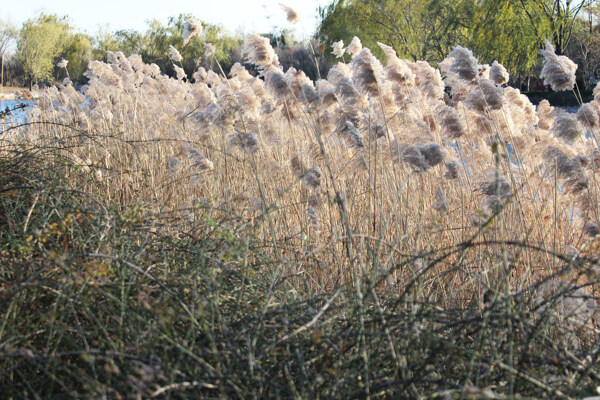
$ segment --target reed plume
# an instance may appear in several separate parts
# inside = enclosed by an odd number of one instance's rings
[[[184,29],[182,34],[183,38],[183,45],[185,48],[194,37],[198,37],[202,32],[203,28],[202,23],[198,20],[194,18],[190,18],[184,22]]]
[[[331,53],[332,54],[336,56],[336,58],[342,58],[346,50],[344,46],[343,40],[339,40],[341,41],[331,43],[333,49]]]
[[[279,65],[278,57],[270,44],[269,39],[255,34],[249,36],[244,40],[244,44],[242,48],[242,53],[248,62],[257,66],[262,70],[272,67],[278,67]]]
[[[577,120],[584,126],[586,126],[592,129],[598,127],[599,123],[599,117],[595,109],[588,103],[584,103],[579,109],[576,114]]]
[[[313,166],[304,174],[303,179],[305,185],[311,188],[316,188],[320,186],[321,184],[321,180],[323,176],[323,174],[321,170],[318,166]]]
[[[169,56],[172,61],[176,62],[180,62],[184,59],[183,58],[177,49],[171,45],[169,45]]]
[[[349,54],[353,57],[357,56],[363,48],[360,40],[358,37],[354,36],[352,40],[346,49]]]
[[[509,80],[509,75],[505,67],[494,60],[490,69],[490,78],[495,84],[500,85],[507,84]]]
[[[425,61],[416,61],[418,62],[412,65],[416,73],[416,83],[425,95],[433,99],[443,99],[445,86],[439,71],[430,66],[430,64]]]
[[[168,169],[169,174],[174,175],[178,174],[182,169],[182,164],[178,158],[177,157],[173,157],[168,160],[167,170]]]
[[[468,95],[464,101],[465,105],[470,108],[479,112],[482,112],[487,109],[497,110],[502,108],[504,101],[502,89],[494,85],[490,80],[481,78],[483,79],[479,79],[479,87]]]
[[[537,111],[537,115],[539,120],[538,123],[538,128],[548,130],[551,128],[554,121],[554,107],[551,106],[548,100],[544,99],[539,103]]]
[[[293,9],[281,3],[279,3],[279,4],[286,14],[287,15],[287,19],[291,24],[295,24],[299,22],[299,16],[297,12]]]
[[[447,179],[453,180],[458,178],[459,174],[460,163],[456,160],[451,160],[451,161],[445,164],[446,170],[447,170],[444,176]]]
[[[456,45],[453,50],[449,53],[448,58],[453,59],[448,70],[457,74],[460,79],[471,82],[476,80],[479,75],[478,64],[478,60],[473,55],[471,50]]]
[[[377,42],[387,56],[387,65],[385,69],[385,75],[388,80],[404,86],[411,87],[415,85],[415,75],[405,62],[397,57],[395,50],[391,47],[379,42]]]
[[[575,83],[575,73],[578,66],[565,56],[559,56],[555,54],[553,45],[550,41],[546,40],[546,48],[539,51],[539,52],[544,58],[544,64],[539,77],[544,79],[544,84],[551,86],[552,90],[557,91],[573,90]]]
[[[444,106],[439,112],[440,117],[444,135],[451,139],[455,139],[461,137],[464,133],[464,129],[461,122],[460,117],[458,113],[455,108]]]
[[[574,116],[562,110],[559,110],[553,124],[552,123],[551,131],[555,136],[563,140],[568,143],[572,143],[584,134],[583,130],[576,116]]]
[[[383,69],[380,63],[372,54],[368,48],[363,48],[357,56],[352,59],[351,65],[353,76],[353,80],[358,88],[364,93],[370,96],[378,96],[379,92],[379,83],[382,77],[382,71]]]
[[[204,55],[206,58],[210,58],[215,55],[216,51],[216,48],[214,44],[210,43],[205,43],[204,46]]]

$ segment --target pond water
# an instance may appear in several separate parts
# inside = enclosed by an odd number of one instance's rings
[[[18,124],[27,121],[27,119],[29,112],[35,103],[34,101],[20,100],[0,100],[0,115],[5,115],[4,119],[0,119],[0,126]],[[24,104],[26,106],[23,108],[18,108],[19,106]]]

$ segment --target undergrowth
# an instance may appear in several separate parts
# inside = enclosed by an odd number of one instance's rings
[[[0,159],[0,281],[0,383],[3,398],[112,398],[421,398],[572,398],[595,394],[600,382],[597,334],[566,323],[567,318],[578,318],[576,310],[561,321],[557,309],[576,297],[578,287],[566,285],[541,300],[536,294],[547,279],[513,293],[489,289],[477,305],[475,299],[450,308],[441,308],[426,287],[425,271],[447,261],[449,269],[462,269],[461,258],[449,256],[474,252],[495,254],[498,246],[524,246],[467,241],[455,248],[407,257],[393,268],[421,265],[421,270],[398,288],[384,284],[392,272],[362,271],[355,284],[321,292],[301,289],[303,276],[276,274],[282,262],[253,238],[252,228],[214,219],[198,204],[198,222],[191,225],[175,215],[157,215],[142,199],[128,204],[108,203],[90,192],[77,191],[70,183],[84,179],[101,194],[103,188],[93,175],[52,151],[21,149]],[[594,276],[595,260],[557,255],[564,265],[557,275]]]
[[[92,61],[86,74],[90,83],[78,92],[69,80],[44,90],[24,122],[5,114],[0,135],[0,397],[12,399],[263,398],[586,398],[600,392],[598,280],[600,276],[600,180],[599,171],[600,85],[594,99],[572,114],[543,102],[537,108],[509,83],[508,71],[496,62],[482,66],[469,50],[457,45],[437,70],[424,61],[401,60],[390,46],[379,44],[388,59],[385,68],[356,37],[347,48],[350,63],[345,64],[343,42],[335,45],[341,61],[316,83],[292,67],[284,72],[267,38],[251,34],[242,48],[251,70],[237,63],[226,77],[208,45],[205,60],[221,72],[177,69],[174,80],[138,56],[107,52],[107,63]],[[546,46],[542,75],[556,90],[574,90],[576,65]],[[171,56],[176,63],[182,57],[173,46]]]

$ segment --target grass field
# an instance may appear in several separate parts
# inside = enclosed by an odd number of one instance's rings
[[[355,39],[325,78],[313,83],[300,70],[283,71],[267,40],[255,35],[246,38],[244,54],[261,76],[255,77],[238,63],[227,76],[200,68],[169,78],[137,56],[109,53],[108,62],[90,61],[87,87],[79,94],[68,81],[44,92],[28,123],[3,129],[0,165],[0,384],[7,398],[577,398],[600,395],[598,284],[598,221],[598,99],[584,105],[573,115],[542,102],[537,109],[518,90],[505,86],[509,76],[500,64],[480,65],[469,50],[457,46],[437,70],[426,63],[399,59],[391,48],[381,45],[388,58],[385,67]],[[572,66],[549,50],[543,53],[547,83],[577,95]]]

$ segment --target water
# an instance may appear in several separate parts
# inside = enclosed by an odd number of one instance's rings
[[[33,107],[35,103],[34,101],[20,100],[0,100],[0,112],[5,112],[7,109],[12,110],[4,119],[0,119],[0,126],[9,125],[14,125],[26,122],[28,118],[29,112]],[[14,110],[13,109],[21,104],[25,104],[27,106],[25,108]]]

